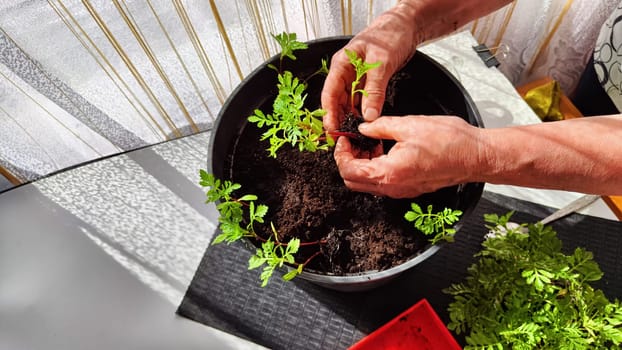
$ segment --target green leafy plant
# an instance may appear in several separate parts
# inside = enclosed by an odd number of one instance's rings
[[[272,36],[279,45],[281,49],[279,60],[279,67],[278,69],[272,65],[268,65],[273,69],[280,73],[282,69],[283,58],[287,57],[292,60],[297,60],[296,56],[294,55],[294,51],[307,49],[308,45],[305,43],[297,41],[297,33],[287,33],[283,32],[283,33],[275,35],[271,34]]]
[[[289,281],[302,272],[304,265],[296,263],[294,255],[297,253],[300,246],[300,239],[294,238],[284,245],[277,241],[268,240],[262,243],[261,249],[257,249],[255,255],[250,257],[248,269],[255,269],[264,266],[263,270],[260,277],[262,281],[262,287],[266,286],[275,269],[283,267],[285,263],[292,265],[297,265],[297,268],[291,270],[282,276],[284,280]],[[277,239],[278,235],[273,225],[270,226],[274,232],[273,237]]]
[[[350,62],[354,68],[356,73],[356,79],[351,83],[350,100],[351,106],[351,110],[354,111],[355,97],[356,93],[360,93],[364,96],[368,96],[367,91],[359,88],[362,78],[366,75],[369,70],[379,67],[382,63],[380,61],[372,63],[365,62],[356,52],[351,50],[345,49],[346,54]]]
[[[502,216],[492,215],[484,216],[492,233],[483,243],[483,249],[476,254],[477,262],[468,269],[468,276],[463,283],[453,285],[444,291],[455,298],[448,308],[450,319],[448,328],[458,333],[467,333],[465,349],[609,349],[622,345],[622,308],[618,300],[610,302],[601,290],[594,289],[589,283],[601,279],[602,273],[591,252],[578,247],[572,254],[566,255],[561,251],[562,245],[552,227],[537,224],[509,225],[512,212]]]
[[[278,75],[278,88],[279,92],[273,104],[273,114],[266,114],[257,108],[248,119],[251,123],[256,123],[259,128],[265,128],[269,129],[263,133],[261,140],[269,139],[270,145],[268,150],[271,157],[276,158],[278,149],[288,143],[302,151],[327,150],[334,145],[334,141],[325,135],[321,117],[325,116],[325,111],[321,109],[311,111],[303,106],[307,95],[305,94],[306,84],[302,82],[290,72],[286,72]]]
[[[281,47],[281,51],[278,68],[269,66],[277,71],[278,85],[277,83],[278,94],[273,103],[273,114],[268,114],[258,109],[248,118],[249,122],[255,123],[260,128],[268,128],[262,135],[262,140],[268,139],[270,143],[268,150],[270,156],[276,158],[278,150],[285,144],[290,144],[294,147],[298,147],[300,151],[308,151],[327,150],[334,145],[334,140],[323,129],[322,117],[327,113],[321,108],[310,110],[305,106],[307,82],[295,77],[291,71],[282,71],[282,62],[285,57],[296,61],[295,50],[307,49],[307,45],[296,40],[296,33],[272,35]],[[328,69],[326,60],[322,60],[321,67],[306,80],[318,74],[326,74]]]
[[[232,196],[234,191],[240,189],[241,185],[217,179],[211,174],[204,170],[200,170],[200,185],[208,188],[207,195],[207,202],[214,202],[219,213],[219,226],[221,233],[215,237],[212,244],[217,244],[223,242],[230,243],[246,237],[255,237],[253,226],[255,222],[263,223],[263,216],[268,212],[268,207],[264,205],[256,205],[257,196],[250,194],[243,195],[238,198]],[[249,208],[249,224],[243,225],[245,207]]]
[[[286,263],[295,267],[283,276],[283,280],[290,280],[301,273],[305,265],[309,263],[314,256],[308,259],[303,263],[297,263],[294,257],[301,245],[313,245],[322,244],[319,242],[301,243],[299,239],[295,238],[286,243],[279,241],[277,232],[271,222],[272,234],[269,238],[262,237],[257,234],[254,228],[255,223],[264,224],[264,218],[268,211],[268,206],[261,204],[256,204],[257,196],[250,194],[243,195],[238,198],[233,197],[234,191],[241,189],[241,185],[227,181],[222,181],[204,170],[200,170],[200,185],[208,188],[206,202],[214,202],[219,213],[219,228],[221,233],[214,238],[212,244],[217,244],[225,242],[229,244],[244,238],[254,239],[261,242],[261,248],[257,249],[255,255],[250,256],[248,269],[254,269],[264,266],[263,270],[260,276],[262,283],[262,287],[266,286],[276,268],[281,267]]]
[[[451,225],[455,224],[459,219],[463,211],[446,208],[439,212],[433,212],[433,205],[427,205],[427,212],[424,212],[419,205],[415,203],[411,203],[411,210],[406,212],[404,217],[408,222],[413,222],[414,227],[426,235],[434,235],[430,240],[431,244],[435,244],[442,241],[453,242],[456,231]]]

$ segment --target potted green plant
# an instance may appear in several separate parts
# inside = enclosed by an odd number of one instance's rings
[[[331,136],[321,130],[322,111],[319,100],[327,59],[347,43],[349,37],[334,37],[303,43],[297,42],[293,34],[275,36],[284,50],[260,66],[239,85],[224,105],[215,124],[209,148],[211,159],[207,171],[202,172],[202,184],[210,189],[208,200],[217,202],[223,219],[217,241],[233,241],[245,236],[255,243],[257,253],[249,262],[249,268],[264,266],[261,276],[264,284],[274,270],[282,266],[289,266],[290,270],[284,277],[288,279],[298,275],[317,284],[340,290],[359,290],[372,288],[387,281],[429,257],[439,249],[440,244],[432,244],[424,233],[441,233],[440,238],[448,238],[461,226],[456,213],[468,216],[481,196],[483,183],[471,183],[450,187],[412,199],[399,200],[352,192],[344,186],[330,152]],[[444,68],[422,53],[417,53],[409,63],[391,80],[383,113],[394,115],[417,114],[458,115],[474,125],[482,126],[477,110],[465,90]],[[290,132],[275,119],[294,108],[296,117],[295,125],[302,127]],[[355,55],[350,59],[365,69],[373,69],[374,64],[360,61]],[[270,137],[289,134],[299,143],[285,137]],[[353,85],[352,93],[365,93]],[[383,146],[387,150],[392,145],[384,141]]]
[[[562,251],[562,243],[553,229],[540,223],[517,225],[509,221],[512,213],[500,216],[493,214],[485,216],[490,232],[487,238],[482,244],[483,248],[476,256],[477,260],[469,269],[465,281],[453,285],[444,291],[455,298],[448,308],[450,319],[448,328],[459,334],[466,334],[466,349],[608,349],[619,348],[622,343],[622,306],[618,300],[610,302],[601,290],[593,288],[590,284],[602,278],[602,273],[591,252],[578,248],[568,255]]]

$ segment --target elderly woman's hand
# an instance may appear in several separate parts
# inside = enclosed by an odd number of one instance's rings
[[[413,16],[415,11],[408,2],[400,2],[399,4],[379,16],[372,24],[357,35],[342,49],[332,57],[329,73],[321,95],[322,107],[328,112],[324,118],[324,126],[326,130],[332,131],[338,129],[341,119],[345,113],[349,111],[349,100],[351,84],[355,79],[355,72],[345,52],[345,48],[355,52],[366,62],[371,63],[381,61],[380,66],[368,72],[361,87],[365,89],[369,96],[361,98],[361,111],[365,120],[370,121],[379,117],[384,101],[386,88],[389,80],[394,73],[405,64],[414,53],[417,46],[423,38],[417,31]]]
[[[353,151],[350,144],[346,138],[339,138],[334,154],[340,173],[347,187],[353,190],[397,198],[410,198],[448,186],[471,181],[475,178],[483,159],[482,142],[482,130],[472,126],[460,118],[443,116],[418,116],[390,117],[384,116],[371,122],[361,124],[359,128],[364,135],[375,138],[397,141],[388,153],[370,158]]]

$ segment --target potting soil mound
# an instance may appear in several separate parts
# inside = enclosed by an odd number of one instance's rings
[[[368,194],[351,191],[345,186],[334,161],[332,151],[302,152],[287,145],[280,149],[276,159],[269,157],[266,149],[270,146],[267,141],[259,141],[259,133],[254,125],[247,125],[236,147],[232,162],[232,181],[242,184],[239,194],[254,194],[258,196],[258,203],[266,204],[269,208],[264,225],[256,225],[255,229],[264,239],[270,236],[270,221],[274,224],[281,242],[286,242],[295,237],[300,238],[301,242],[320,242],[302,248],[298,257],[300,263],[318,252],[322,253],[313,257],[306,269],[337,274],[353,273],[386,269],[404,262],[421,252],[428,244],[427,239],[403,218],[413,200],[400,200],[378,197]]]

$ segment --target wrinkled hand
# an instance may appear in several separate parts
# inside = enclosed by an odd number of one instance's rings
[[[474,127],[457,117],[437,116],[421,116],[387,117],[383,116],[371,122],[361,124],[359,129],[364,135],[375,138],[395,140],[395,144],[388,153],[370,158],[353,152],[349,141],[344,137],[339,138],[335,150],[334,156],[344,183],[352,190],[396,198],[412,198],[424,193],[431,192],[443,187],[473,181],[484,154],[480,148],[482,137],[481,129]]]
[[[345,48],[354,51],[366,62],[371,63],[381,61],[381,66],[368,72],[361,87],[367,91],[369,97],[363,97],[361,103],[361,111],[365,120],[370,121],[379,117],[385,98],[385,91],[389,80],[394,73],[405,64],[414,53],[422,37],[418,37],[414,21],[408,14],[410,10],[409,4],[401,3],[382,14],[369,26],[358,34],[342,49],[333,55],[321,98],[322,106],[327,112],[324,118],[324,128],[330,132],[338,129],[341,119],[348,109],[351,84],[355,79],[355,72],[346,55]]]

